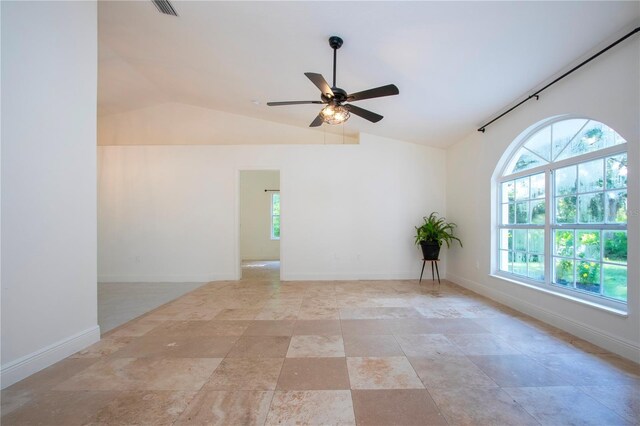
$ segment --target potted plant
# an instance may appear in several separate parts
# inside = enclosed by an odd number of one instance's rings
[[[448,248],[454,240],[459,242],[462,248],[462,243],[460,239],[454,235],[454,229],[458,226],[454,223],[448,223],[444,217],[438,217],[438,212],[432,212],[428,217],[424,217],[424,223],[420,226],[416,228],[415,244],[421,246],[423,254],[423,259],[428,260],[437,260],[439,256],[439,251],[444,241]]]

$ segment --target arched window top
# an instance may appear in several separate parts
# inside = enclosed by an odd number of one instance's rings
[[[606,125],[597,121],[584,118],[574,118],[554,122],[539,129],[526,139],[521,146],[515,153],[503,173],[503,177],[554,162],[567,159],[613,146],[626,143],[625,139],[612,129]]]

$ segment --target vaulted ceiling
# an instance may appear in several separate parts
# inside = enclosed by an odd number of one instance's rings
[[[351,135],[361,132],[445,148],[476,129],[479,125],[597,46],[635,23],[640,16],[640,2],[304,2],[207,2],[173,1],[179,17],[161,15],[150,1],[101,1],[99,5],[99,117],[171,102],[186,104],[306,128],[319,111],[319,105],[268,107],[266,101],[291,100],[319,100],[319,91],[302,73],[317,72],[332,80],[332,51],[327,42],[330,35],[340,35],[345,43],[338,52],[337,85],[350,93],[394,82],[400,90],[400,95],[363,101],[356,104],[385,116],[377,125],[353,116],[343,127],[322,125],[322,131],[342,132]]]

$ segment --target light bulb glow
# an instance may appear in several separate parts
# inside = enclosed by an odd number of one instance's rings
[[[321,117],[322,117],[324,122],[330,124],[340,124],[345,122],[350,116],[349,111],[344,107],[340,105],[329,104],[320,112]]]

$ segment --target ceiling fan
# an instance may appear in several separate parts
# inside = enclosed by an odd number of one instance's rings
[[[336,63],[337,51],[343,44],[343,40],[337,36],[333,36],[329,38],[329,44],[333,51],[333,84],[331,88],[321,74],[307,72],[305,74],[311,81],[321,92],[321,101],[296,101],[268,102],[267,106],[275,106],[309,104],[322,104],[326,105],[312,122],[309,127],[319,127],[322,123],[335,124],[340,124],[346,121],[352,113],[361,117],[367,120],[375,123],[381,120],[383,116],[351,104],[351,102],[380,97],[395,95],[399,94],[399,90],[395,85],[391,84],[355,93],[349,94],[344,90],[336,86]]]

